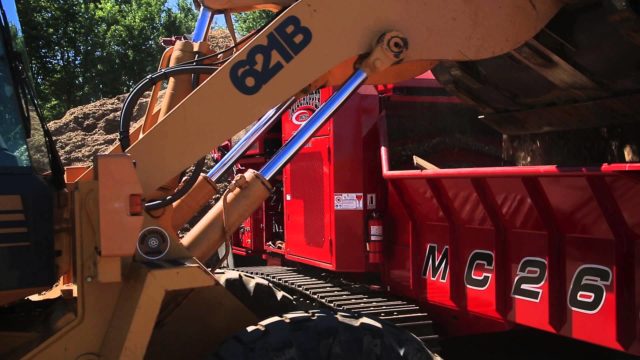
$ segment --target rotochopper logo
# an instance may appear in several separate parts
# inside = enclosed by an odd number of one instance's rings
[[[294,124],[301,125],[305,123],[321,105],[321,100],[320,89],[313,92],[298,100],[292,107],[290,111],[291,120]]]

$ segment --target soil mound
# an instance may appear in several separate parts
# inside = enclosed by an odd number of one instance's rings
[[[77,107],[69,110],[62,119],[52,121],[48,125],[56,142],[59,153],[65,166],[90,164],[95,155],[106,152],[116,143],[119,126],[119,116],[124,101],[128,95],[124,94],[112,98],[100,100],[91,104]],[[233,45],[233,41],[228,31],[223,29],[214,29],[210,34],[208,39],[212,49],[216,51],[221,51]],[[141,120],[145,113],[149,103],[150,92],[140,99],[134,112],[132,128]]]
[[[233,41],[231,36],[229,32],[225,29],[214,29],[209,33],[208,40],[212,49],[215,51],[221,51],[233,46]]]
[[[103,99],[91,104],[74,108],[68,111],[63,118],[49,123],[48,125],[54,138],[64,166],[77,165],[86,165],[90,163],[95,155],[106,152],[116,143],[119,126],[119,115],[127,94],[108,99]],[[138,122],[144,115],[149,102],[149,92],[139,102],[134,111],[133,121]]]

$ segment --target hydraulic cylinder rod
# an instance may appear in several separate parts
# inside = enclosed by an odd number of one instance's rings
[[[362,85],[367,78],[367,74],[363,69],[358,69],[331,98],[316,111],[299,129],[290,139],[272,158],[259,172],[266,180],[271,180],[275,174],[283,168],[293,157],[326,122],[350,96],[354,92]]]
[[[241,139],[238,143],[234,145],[231,149],[210,171],[207,176],[214,184],[224,172],[225,173],[246,151],[258,138],[271,128],[274,123],[279,120],[283,112],[291,106],[295,98],[293,97],[287,101],[280,105],[272,109],[263,116]]]
[[[181,199],[174,204],[172,218],[172,225],[175,232],[179,229],[216,194],[217,190],[215,184],[219,178],[233,166],[237,161],[256,140],[267,131],[279,120],[283,112],[289,108],[295,99],[293,96],[291,99],[267,112],[242,138],[211,170],[208,174],[200,176],[193,188]]]
[[[207,34],[209,33],[208,29],[209,29],[211,23],[212,13],[210,9],[204,6],[202,6],[199,13],[194,31],[192,36],[193,38],[193,42],[199,42],[206,41]]]
[[[366,59],[362,61],[361,66],[346,81],[338,91],[307,120],[292,137],[272,158],[258,173],[250,169],[242,176],[236,178],[220,201],[205,215],[181,241],[188,251],[201,261],[205,261],[226,241],[230,241],[232,234],[268,197],[272,190],[272,186],[269,182],[293,157],[310,139],[313,135],[349,98],[368,78],[368,74],[377,72],[401,60],[408,45],[407,39],[397,32],[393,31],[386,33],[379,37],[373,50]]]
[[[285,144],[263,168],[259,173],[250,170],[245,173],[242,182],[234,185],[232,190],[207,213],[181,241],[184,246],[199,260],[204,261],[214,254],[229,236],[231,232],[236,230],[244,220],[252,214],[270,195],[272,188],[268,182],[304,145],[310,138],[360,86],[367,79],[367,72],[358,69],[331,98],[313,114],[291,139]]]

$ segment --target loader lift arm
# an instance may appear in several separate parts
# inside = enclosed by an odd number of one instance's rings
[[[375,1],[304,0],[293,3],[248,44],[174,109],[147,134],[126,150],[136,162],[137,171],[144,193],[148,194],[217,145],[244,128],[271,108],[293,95],[327,85],[339,85],[351,74],[358,57],[369,52],[373,43],[381,34],[392,30],[401,32],[409,41],[409,48],[403,62],[377,74],[369,74],[369,83],[388,83],[412,77],[425,71],[441,59],[464,60],[488,58],[508,51],[522,44],[542,28],[562,5],[561,1],[551,0],[521,1],[500,0],[489,3],[481,0],[421,1],[406,2],[401,6],[394,0]],[[204,6],[216,10],[257,6],[255,1],[214,1],[205,1]],[[273,40],[283,36],[287,37],[294,49],[281,49],[281,42]],[[309,39],[301,40],[303,30],[308,32]],[[257,82],[244,87],[238,83]]]

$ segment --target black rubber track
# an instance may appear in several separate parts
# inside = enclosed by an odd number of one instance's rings
[[[321,273],[320,274],[305,270],[273,266],[263,266],[261,267],[248,267],[234,269],[243,273],[260,277],[281,288],[294,297],[299,307],[295,310],[314,310],[322,308],[337,312],[355,313],[388,323],[390,323],[411,333],[420,339],[430,351],[437,354],[440,350],[439,337],[435,331],[433,322],[430,315],[413,303],[389,296],[383,292],[369,290],[367,286],[361,286],[336,279]]]
[[[296,359],[311,360],[338,360],[383,359],[387,360],[406,359],[411,360],[440,359],[430,353],[421,341],[406,331],[389,324],[376,321],[369,318],[340,313],[336,314],[326,310],[306,312],[295,312],[267,319],[254,326],[249,327],[226,341],[210,359],[221,360],[248,360],[267,359],[290,360]]]
[[[270,317],[287,313],[298,309],[292,297],[286,293],[273,286],[270,282],[258,277],[232,270],[217,270],[214,275],[217,281],[223,286],[260,319],[265,319]]]

